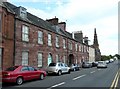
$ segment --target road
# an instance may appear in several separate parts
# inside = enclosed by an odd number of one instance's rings
[[[71,72],[71,74],[64,74],[60,76],[54,75],[48,76],[43,80],[38,80],[30,81],[26,82],[19,86],[15,85],[7,84],[3,85],[3,87],[11,89],[15,88],[16,89],[18,87],[32,87],[30,88],[37,87],[44,87],[46,89],[51,89],[57,87],[70,87],[74,88],[83,87],[101,87],[99,88],[105,87],[109,89],[110,89],[111,85],[112,85],[118,70],[118,63],[116,60],[115,62],[108,64],[108,68],[95,68],[97,67],[89,68],[85,68],[83,69],[82,67],[80,71]]]

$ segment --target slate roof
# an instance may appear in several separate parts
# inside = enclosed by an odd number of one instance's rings
[[[37,26],[45,29],[46,30],[51,31],[66,37],[73,40],[80,42],[79,39],[74,39],[72,38],[72,34],[66,31],[64,31],[60,28],[58,26],[54,27],[56,26],[52,24],[47,21],[44,20],[36,16],[31,14],[32,13],[27,12],[27,19],[24,19],[20,17],[17,9],[20,8],[8,2],[3,2],[4,6],[5,7],[6,7],[8,11],[16,15],[16,18],[21,20],[24,21],[28,22]]]

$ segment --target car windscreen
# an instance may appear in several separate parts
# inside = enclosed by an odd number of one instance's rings
[[[98,62],[98,64],[104,64],[104,62]]]
[[[17,68],[19,67],[17,66],[13,66],[15,67],[10,67],[5,70],[6,71],[13,71]]]
[[[49,66],[56,66],[56,63],[50,63]]]

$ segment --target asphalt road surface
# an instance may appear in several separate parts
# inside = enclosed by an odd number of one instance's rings
[[[60,76],[54,75],[48,76],[43,80],[36,80],[24,82],[23,84],[18,86],[18,85],[10,84],[3,84],[3,86],[1,87],[11,89],[15,88],[16,89],[18,87],[18,89],[21,87],[28,88],[26,87],[37,88],[41,89],[43,87],[46,89],[58,88],[61,87],[59,88],[63,87],[62,88],[66,87],[67,89],[67,87],[72,88],[81,88],[79,87],[83,88],[86,87],[93,88],[91,87],[102,88],[106,88],[110,89],[111,85],[112,85],[114,80],[115,80],[115,77],[118,71],[118,61],[114,61],[116,62],[110,63],[108,64],[108,68],[95,68],[97,67],[90,68],[81,68],[80,71],[71,72],[70,74],[64,74]]]

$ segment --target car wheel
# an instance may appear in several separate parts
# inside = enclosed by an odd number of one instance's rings
[[[44,74],[40,74],[40,79],[43,80],[44,78]]]
[[[23,78],[22,77],[18,77],[16,81],[17,86],[18,85],[21,85],[23,82]]]
[[[68,73],[69,75],[71,71],[69,69]]]
[[[74,71],[76,71],[75,67],[73,70]]]
[[[62,71],[58,71],[58,72],[59,77],[62,73]]]

